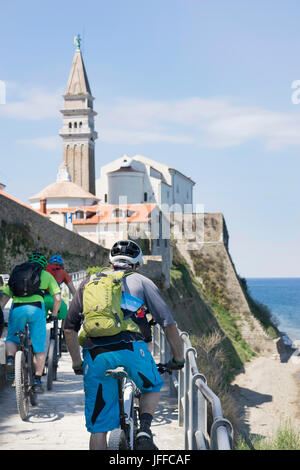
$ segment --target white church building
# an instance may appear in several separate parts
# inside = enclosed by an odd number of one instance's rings
[[[192,212],[193,200],[193,187],[195,183],[187,176],[175,169],[144,156],[138,155],[132,157],[124,156],[113,161],[101,168],[100,178],[96,180],[96,196],[100,199],[102,203],[114,204],[125,203],[131,204],[136,203],[144,203],[157,204],[165,208],[169,207],[170,212]]]

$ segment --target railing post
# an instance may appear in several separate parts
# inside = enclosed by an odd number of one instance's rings
[[[192,387],[193,380],[193,376],[191,368],[190,355],[191,352],[195,354],[196,352],[193,347],[188,347],[190,348],[185,348],[184,354],[185,360],[185,378],[184,385],[185,383],[184,398],[184,423],[185,445],[185,449],[191,450],[193,449],[192,445],[193,437],[193,433],[192,435],[193,430],[191,426],[192,422],[193,406],[194,405],[193,400],[193,385]]]
[[[185,366],[184,369],[180,370],[178,376],[178,424],[181,428],[182,427],[184,423],[184,409],[183,405],[184,395],[184,372]]]
[[[153,356],[155,357],[157,355],[158,351],[157,352],[158,346],[158,332],[159,330],[157,325],[154,325],[152,329],[153,339]]]
[[[186,374],[187,364],[185,364],[184,368],[180,370],[179,369],[178,380],[178,424],[180,427],[184,426],[184,418],[185,412],[184,414],[185,404],[184,406],[185,400],[185,384]],[[184,340],[183,342],[183,337],[184,335],[188,336],[189,335],[185,332],[180,332],[180,337],[182,341],[183,353],[184,358],[185,356],[185,352],[186,346]]]
[[[160,332],[160,361],[161,363],[165,363],[165,353],[166,353],[165,349],[165,345],[166,339],[165,341],[165,336],[162,330]]]
[[[192,377],[191,389],[192,391],[192,405],[190,408],[190,424],[192,437],[191,438],[191,446],[189,450],[203,450],[207,448],[206,445],[205,440],[207,436],[207,402],[196,383],[198,379],[202,380],[206,382],[205,378],[202,374],[198,373]]]

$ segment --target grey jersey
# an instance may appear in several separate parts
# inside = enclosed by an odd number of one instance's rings
[[[172,315],[167,305],[163,299],[156,285],[149,279],[138,273],[134,272],[123,279],[123,291],[142,300],[148,309],[155,321],[163,327],[171,325],[175,323]],[[74,330],[78,332],[80,328],[82,320],[81,314],[83,310],[83,292],[86,284],[90,278],[87,278],[82,282],[75,295],[70,305],[65,323],[64,328]],[[126,332],[126,331],[110,337],[92,338],[88,338],[83,347],[92,347],[95,345],[104,345],[124,341],[140,340],[144,337],[138,333]]]

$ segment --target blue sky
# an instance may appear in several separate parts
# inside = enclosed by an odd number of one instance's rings
[[[238,272],[245,277],[300,277],[299,225],[300,107],[292,102],[292,82],[300,79],[300,60],[299,1],[181,0],[137,0],[41,2],[30,0],[1,4],[1,32],[0,79],[6,83],[6,104],[0,104],[0,181],[6,184],[8,193],[26,202],[30,196],[54,181],[62,158],[62,145],[58,133],[62,123],[60,110],[74,52],[73,38],[77,33],[81,34],[83,55],[98,114],[96,124],[99,137],[96,144],[96,177],[100,176],[100,166],[123,155],[141,154],[173,166],[196,181],[194,203],[204,204],[206,212],[223,212],[230,234],[230,251]]]

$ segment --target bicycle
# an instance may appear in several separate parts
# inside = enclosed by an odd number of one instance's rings
[[[15,336],[18,336],[20,340],[20,345],[15,357],[15,384],[17,405],[20,416],[22,420],[27,420],[29,413],[29,402],[34,407],[37,403],[36,394],[33,387],[34,383],[34,374],[33,351],[30,339],[28,323],[26,324],[23,331],[15,333]]]
[[[47,389],[51,390],[53,385],[53,381],[57,380],[57,373],[58,363],[62,353],[62,334],[61,330],[58,326],[58,319],[56,316],[48,315],[47,322],[53,321],[53,326],[50,331],[50,342],[49,346],[46,360],[47,374]]]
[[[105,375],[110,375],[118,381],[118,396],[120,415],[120,427],[110,431],[108,439],[108,450],[134,450],[135,437],[136,437],[138,426],[139,404],[140,392],[133,381],[129,377],[123,366],[115,369],[107,370]],[[172,372],[168,365],[159,363],[157,367],[160,374],[167,372],[171,374]]]

